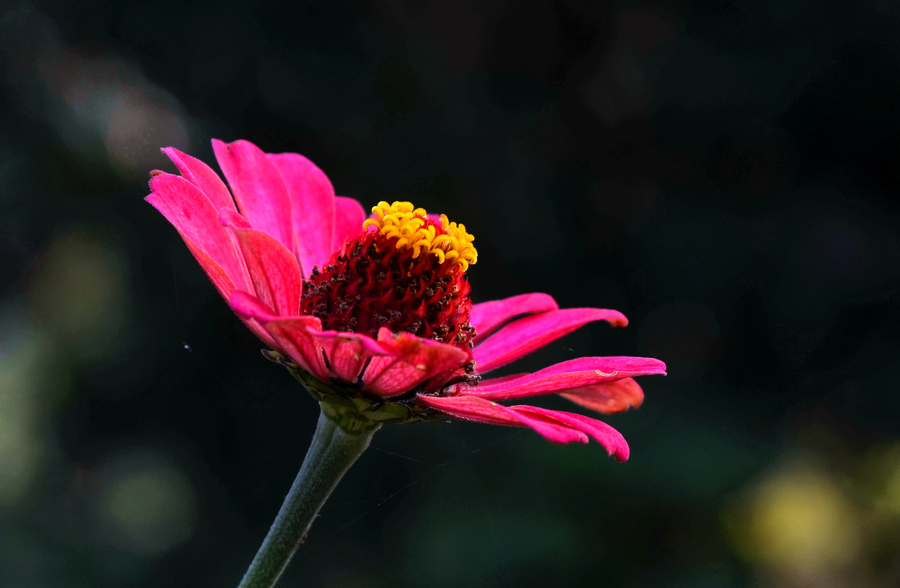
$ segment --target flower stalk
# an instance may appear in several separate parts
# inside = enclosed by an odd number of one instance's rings
[[[320,415],[313,439],[300,470],[291,487],[274,522],[241,582],[238,588],[270,588],[275,584],[297,549],[304,539],[312,523],[322,506],[345,473],[369,445],[373,434],[382,425],[373,423],[366,427],[353,427],[352,432],[344,429],[336,422],[327,416],[324,411]]]

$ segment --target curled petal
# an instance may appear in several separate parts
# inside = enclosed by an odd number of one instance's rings
[[[605,423],[582,415],[560,411],[556,411],[530,406],[516,406],[510,408],[521,414],[523,413],[533,418],[539,419],[543,418],[585,433],[599,443],[606,449],[610,456],[614,455],[616,460],[622,462],[626,461],[630,454],[629,446],[622,435],[612,427]]]
[[[333,250],[333,243],[335,208],[335,194],[331,183],[323,172],[308,159],[298,154],[290,153],[269,154],[268,158],[280,172],[286,186],[291,202],[291,220],[295,237],[296,254],[303,268],[308,272],[316,265],[322,266],[327,262]]]
[[[506,322],[520,315],[555,310],[559,307],[552,297],[543,293],[531,293],[514,296],[509,298],[481,303],[472,306],[469,322],[476,330],[477,338],[476,343],[482,340]]]
[[[399,395],[411,390],[431,377],[464,364],[468,358],[464,352],[452,346],[419,337],[406,333],[394,333],[385,328],[380,328],[377,341],[389,355],[373,357],[363,376],[366,390],[381,397],[389,397]]]
[[[235,204],[229,191],[217,173],[201,161],[172,147],[161,149],[177,167],[183,177],[204,193],[216,209],[226,208],[236,212]]]
[[[514,410],[519,407],[506,407],[480,398],[468,396],[441,397],[418,395],[417,402],[453,417],[462,419],[491,424],[525,427],[531,428],[552,442],[562,444],[574,442],[586,443],[589,439],[584,433],[563,424],[549,420],[542,416],[535,417]]]
[[[243,229],[253,229],[253,227],[249,220],[236,211],[226,208],[219,209],[219,221],[223,226],[234,229],[234,228]]]
[[[236,290],[230,295],[228,300],[229,306],[242,317],[255,319],[264,322],[277,319],[278,318],[274,310],[263,302],[257,297],[242,291]]]
[[[478,386],[470,389],[465,393],[493,400],[509,400],[547,394],[573,391],[634,376],[665,373],[665,363],[651,358],[627,357],[587,357],[562,362],[534,373],[515,377],[484,381]]]
[[[204,193],[186,179],[170,174],[162,173],[150,179],[151,194],[145,198],[151,204],[173,225],[186,242],[190,241],[194,248],[201,251],[224,271],[234,285],[242,287],[250,283],[236,243],[218,220],[218,211]]]
[[[584,308],[553,310],[519,319],[508,324],[476,346],[472,353],[479,371],[483,373],[509,363],[569,333],[591,321],[606,320],[614,326],[624,326],[628,323],[626,317],[616,310]]]
[[[583,407],[603,413],[609,414],[623,411],[631,407],[638,407],[642,404],[644,396],[642,389],[633,378],[627,377],[618,380],[566,391],[559,395]]]
[[[286,186],[277,168],[259,148],[247,141],[238,141],[228,144],[218,140],[213,140],[213,148],[217,159],[230,185],[241,212],[251,223],[255,229],[266,233],[278,240],[289,251],[294,252],[294,239],[290,213],[291,203]]]
[[[317,317],[303,316],[281,318],[272,314],[272,309],[255,297],[240,291],[235,291],[229,299],[229,304],[239,315],[258,321],[264,330],[275,342],[274,348],[281,350],[304,369],[323,381],[328,381],[331,374],[325,363],[321,345],[312,333],[321,330],[321,322]]]
[[[326,357],[332,373],[335,377],[350,383],[356,383],[361,374],[362,369],[372,357],[388,355],[390,352],[386,350],[376,341],[366,335],[346,332],[328,331],[315,332],[311,330],[310,334],[317,339],[323,350]]]
[[[352,198],[342,197],[336,197],[335,202],[334,239],[332,246],[332,251],[337,251],[341,249],[345,242],[358,236],[362,230],[362,225],[366,218],[365,212],[361,204],[356,200]]]
[[[283,318],[263,323],[263,327],[282,349],[297,363],[303,368],[321,380],[328,382],[331,373],[324,361],[324,357],[321,346],[312,333],[321,330],[321,323],[318,318],[310,316],[296,316],[298,317]]]
[[[279,242],[264,232],[239,227],[238,219],[244,220],[236,213],[229,213],[223,210],[222,218],[227,224],[237,239],[257,296],[266,304],[274,309],[279,316],[292,316],[298,313],[302,291],[302,276],[295,257]]]

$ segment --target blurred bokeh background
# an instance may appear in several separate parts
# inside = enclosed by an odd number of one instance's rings
[[[289,568],[281,585],[362,588],[409,586],[681,586],[888,587],[900,584],[900,239],[900,7],[889,0],[853,2],[706,0],[693,2],[503,1],[248,3],[86,0],[0,4],[0,587],[234,587],[254,554],[298,469],[313,431],[318,408],[289,376],[259,355],[260,344],[228,310],[170,225],[144,200],[150,169],[175,170],[158,151],[169,144],[213,163],[210,138],[251,140],[268,152],[302,152],[327,172],[338,192],[364,202],[408,200],[464,223],[476,237],[480,261],[468,272],[476,302],[531,291],[551,292],[563,306],[617,307],[632,320],[627,330],[590,325],[516,365],[516,372],[583,355],[649,355],[668,362],[668,378],[644,378],[645,405],[608,419],[631,442],[632,460],[618,465],[596,445],[557,447],[526,431],[461,423],[386,427],[338,488]]]

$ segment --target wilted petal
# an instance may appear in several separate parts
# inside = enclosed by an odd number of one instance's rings
[[[201,161],[172,147],[161,149],[172,161],[180,171],[183,177],[193,184],[204,193],[216,209],[226,208],[236,211],[235,204],[229,191],[217,173]]]
[[[499,300],[484,302],[472,306],[469,322],[476,330],[476,343],[483,340],[487,336],[512,318],[520,315],[559,309],[553,297],[543,293],[530,293]]]
[[[484,381],[478,386],[470,389],[465,393],[492,400],[509,400],[553,393],[562,393],[634,376],[665,373],[665,364],[657,359],[634,357],[585,357],[559,363],[534,373],[511,378]]]
[[[238,287],[249,283],[238,247],[227,231],[218,221],[218,211],[204,193],[186,179],[170,174],[162,173],[151,178],[150,185],[152,192],[146,199],[171,223],[186,241],[190,241],[195,248],[202,252],[225,271],[233,284]]]
[[[450,369],[460,366],[467,361],[467,355],[455,347],[402,332],[394,333],[383,327],[378,334],[378,342],[390,355],[373,358],[363,376],[367,391],[383,397],[395,396],[409,391],[429,378]]]
[[[606,320],[614,326],[625,326],[628,320],[618,311],[605,309],[578,308],[572,309],[554,310],[518,319],[502,328],[475,347],[473,353],[479,372],[483,373],[509,363],[573,331],[589,322],[600,320]]]
[[[299,311],[302,288],[302,277],[295,257],[279,242],[267,234],[260,231],[240,228],[236,221],[241,217],[235,213],[228,214],[225,210],[222,219],[231,229],[238,241],[257,296],[266,304],[274,309],[279,316],[295,316]]]
[[[614,455],[616,460],[622,462],[626,461],[630,454],[629,446],[622,435],[612,427],[605,423],[582,415],[560,411],[554,411],[536,407],[522,405],[522,406],[509,407],[519,413],[523,413],[537,419],[544,418],[551,422],[555,422],[583,432],[605,447],[610,456]]]
[[[260,149],[248,141],[238,141],[228,144],[218,140],[213,140],[213,148],[217,159],[229,183],[241,213],[250,221],[254,229],[267,233],[279,241],[290,251],[294,252],[293,231],[291,220],[291,204],[285,184],[278,169]]]
[[[321,266],[325,264],[334,250],[333,246],[335,207],[335,194],[331,183],[323,172],[308,159],[298,154],[290,153],[269,154],[268,157],[280,172],[288,191],[291,202],[291,219],[295,236],[296,253],[307,275],[315,265]]]
[[[633,378],[628,377],[587,387],[561,392],[560,396],[584,407],[599,412],[609,414],[623,411],[631,407],[637,407],[642,404],[644,396],[642,389]]]
[[[519,407],[506,407],[480,398],[468,396],[440,397],[417,395],[417,403],[430,407],[450,416],[462,419],[491,424],[525,427],[531,428],[552,442],[562,444],[574,442],[586,443],[588,439],[584,433],[540,416],[536,419],[530,415],[513,410]]]
[[[365,212],[361,204],[356,199],[345,197],[336,197],[335,204],[334,240],[332,246],[332,251],[337,251],[341,249],[346,241],[350,240],[358,236],[362,230],[362,226],[366,218]]]
[[[319,342],[329,362],[332,374],[336,377],[347,382],[356,383],[365,364],[371,357],[390,355],[389,351],[385,350],[379,343],[366,335],[347,332],[325,331],[311,333]]]

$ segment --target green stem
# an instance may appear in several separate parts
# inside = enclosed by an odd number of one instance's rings
[[[276,582],[305,536],[319,510],[344,474],[369,445],[371,438],[378,426],[370,427],[358,432],[348,432],[322,413],[319,417],[315,435],[299,472],[273,524],[241,582],[238,588],[271,588]]]

